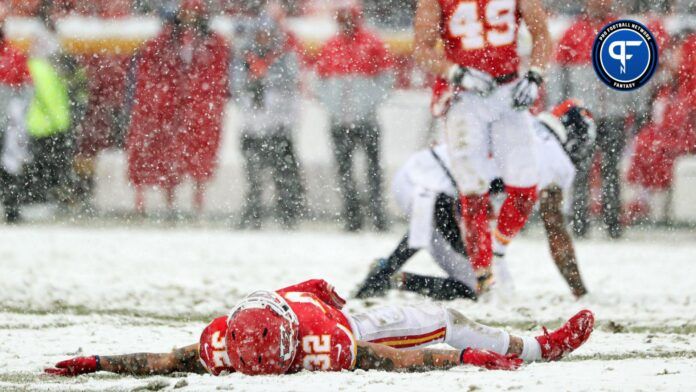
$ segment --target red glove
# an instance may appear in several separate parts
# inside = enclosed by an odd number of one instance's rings
[[[462,351],[460,358],[462,363],[485,368],[491,370],[515,370],[519,368],[523,361],[515,354],[502,355],[491,351],[468,348]]]
[[[82,374],[93,373],[100,370],[100,360],[99,356],[90,356],[88,357],[78,357],[58,362],[55,366],[55,368],[47,368],[43,371],[48,374],[63,376],[76,376]]]

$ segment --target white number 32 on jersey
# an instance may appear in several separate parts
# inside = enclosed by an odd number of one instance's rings
[[[482,49],[488,44],[492,46],[503,46],[511,44],[515,41],[517,30],[517,20],[516,16],[517,0],[490,0],[486,3],[483,18],[479,18],[478,1],[461,1],[449,20],[448,29],[453,36],[460,37],[462,46],[466,50]]]
[[[308,335],[303,337],[302,342],[302,348],[306,355],[304,356],[303,367],[308,370],[328,370],[331,364],[330,356],[331,348],[331,335]]]

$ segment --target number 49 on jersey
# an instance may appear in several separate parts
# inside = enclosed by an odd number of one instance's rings
[[[517,0],[484,0],[482,1],[460,1],[449,19],[447,26],[451,35],[460,38],[461,45],[464,50],[476,50],[491,46],[495,47],[509,45],[515,43],[517,32]]]

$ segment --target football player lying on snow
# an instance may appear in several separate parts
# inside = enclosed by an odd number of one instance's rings
[[[461,365],[472,365],[492,369],[515,370],[525,361],[553,361],[576,349],[588,339],[593,329],[594,317],[590,310],[582,310],[560,328],[550,333],[545,329],[538,337],[518,337],[499,329],[479,324],[467,318],[458,311],[431,304],[415,306],[390,306],[372,309],[365,313],[352,315],[341,310],[345,302],[325,280],[310,280],[275,292],[255,291],[233,308],[228,317],[215,318],[203,331],[199,343],[161,354],[141,353],[123,355],[79,357],[59,362],[45,372],[52,374],[70,376],[101,371],[138,375],[164,374],[178,372],[210,373],[214,375],[237,371],[249,375],[294,373],[303,369],[333,371],[360,369],[375,369],[395,371],[421,371],[447,369]],[[456,349],[422,349],[436,343],[446,343]]]

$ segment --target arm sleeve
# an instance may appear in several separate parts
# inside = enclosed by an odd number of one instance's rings
[[[277,292],[281,294],[289,292],[305,292],[313,294],[322,301],[339,309],[341,309],[345,304],[345,300],[337,294],[333,286],[324,280],[322,279],[313,279],[278,290]]]

